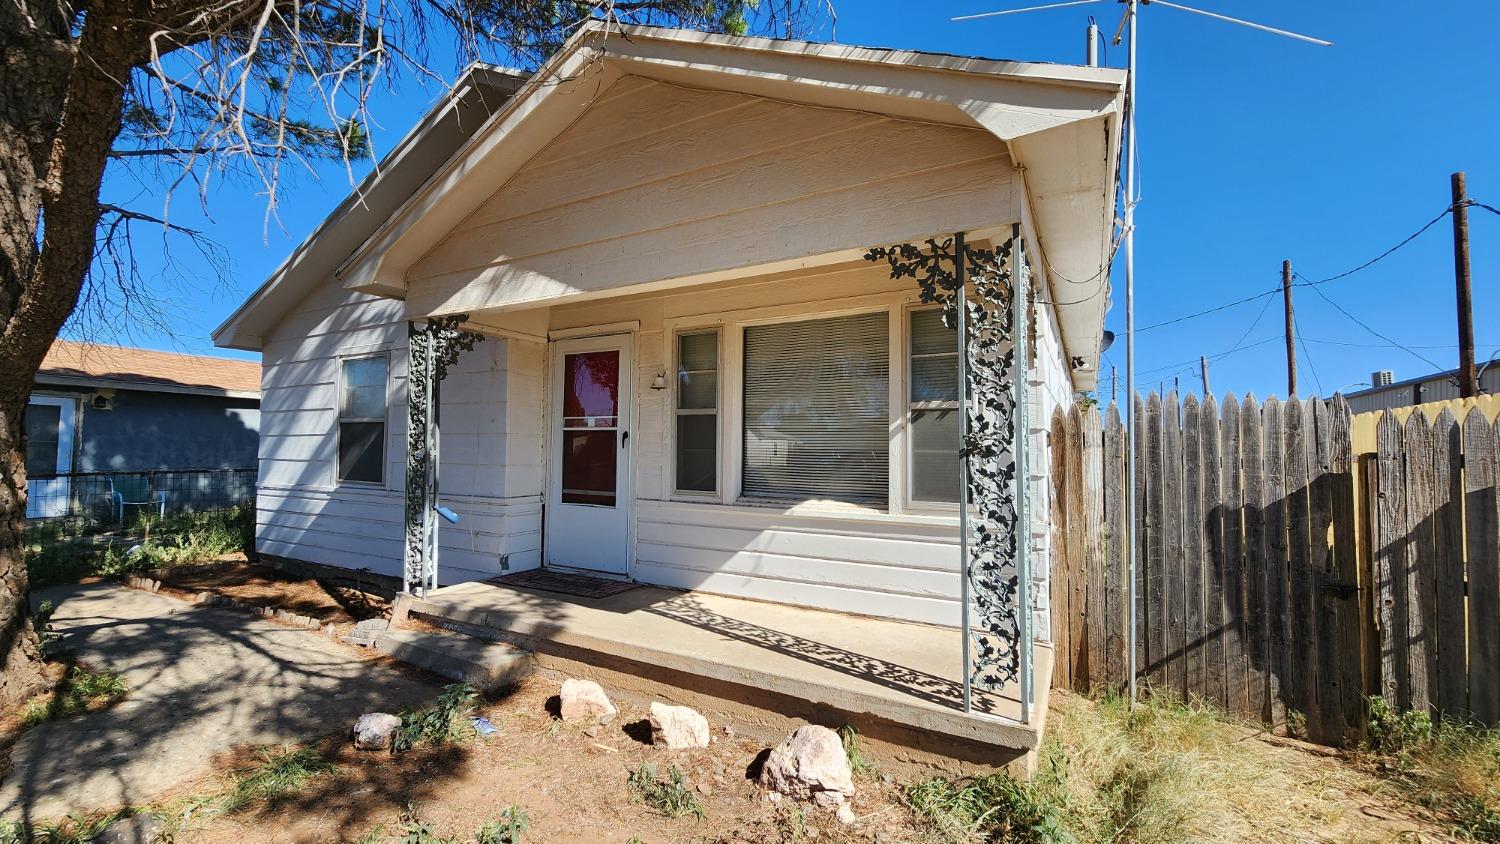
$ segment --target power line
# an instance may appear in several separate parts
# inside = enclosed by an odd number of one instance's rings
[[[1443,371],[1444,367],[1408,347],[1401,344],[1376,330],[1331,299],[1316,286],[1312,286],[1313,291],[1341,313],[1366,331],[1384,341],[1391,347],[1402,350],[1415,357],[1439,371]]]
[[[1302,337],[1302,331],[1297,326],[1294,317],[1293,321],[1295,337],[1302,347],[1303,353],[1303,357],[1311,374],[1313,375],[1314,381],[1318,394],[1322,394],[1323,390],[1321,385],[1321,381],[1306,344]]]
[[[1366,262],[1349,270],[1326,278],[1315,281],[1308,280],[1299,274],[1307,286],[1315,286],[1338,280],[1366,269],[1398,251],[1419,237],[1454,210],[1454,206],[1446,207],[1442,212],[1405,239]]]

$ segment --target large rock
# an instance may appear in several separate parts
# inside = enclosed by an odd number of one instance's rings
[[[356,721],[353,731],[355,748],[361,750],[388,750],[392,747],[394,738],[402,723],[399,717],[386,713],[368,713],[363,715]]]
[[[704,716],[689,707],[668,705],[660,702],[653,702],[650,707],[650,723],[653,744],[663,745],[673,750],[708,747],[710,739],[709,724]]]
[[[581,721],[608,722],[616,716],[618,711],[598,683],[590,680],[568,679],[563,683],[560,695],[560,716],[565,721]]]
[[[811,800],[822,806],[838,806],[854,794],[852,774],[842,742],[834,731],[822,726],[808,725],[799,728],[773,750],[765,760],[760,777],[760,783],[777,792],[793,797]]]
[[[158,817],[146,814],[140,814],[112,822],[89,840],[91,844],[154,844],[162,835],[164,824]]]

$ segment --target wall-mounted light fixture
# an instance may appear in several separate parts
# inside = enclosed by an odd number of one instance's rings
[[[661,372],[654,376],[653,381],[651,385],[651,389],[659,391],[667,389],[667,376],[665,372]]]

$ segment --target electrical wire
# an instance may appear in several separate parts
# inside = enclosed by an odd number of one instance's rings
[[[1386,342],[1389,347],[1400,349],[1417,358],[1438,371],[1444,371],[1445,368],[1411,348],[1403,345],[1376,330],[1344,308],[1325,294],[1316,285],[1311,288],[1329,304],[1349,319],[1369,333]]]
[[[1451,205],[1408,237],[1375,257],[1364,263],[1351,269],[1323,279],[1312,281],[1302,277],[1306,286],[1315,286],[1324,284],[1347,277],[1370,267],[1398,251],[1419,237],[1439,221],[1454,211],[1457,205]]]
[[[1309,349],[1302,337],[1300,329],[1294,315],[1292,322],[1294,334],[1296,339],[1301,346],[1307,366],[1313,377],[1314,383],[1318,394],[1322,394],[1323,390],[1320,378],[1318,374]]]

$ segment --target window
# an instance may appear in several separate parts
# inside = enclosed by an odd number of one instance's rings
[[[889,314],[882,312],[744,328],[743,494],[748,497],[884,502],[887,497],[889,450]]]
[[[960,431],[958,410],[957,331],[945,325],[940,308],[910,311],[910,338],[908,416],[908,436],[910,444],[910,496],[913,501],[957,503],[959,489],[958,456]]]
[[[343,360],[340,385],[338,444],[338,480],[379,484],[383,482],[387,398],[388,362],[384,355]]]
[[[62,422],[62,407],[55,404],[45,404],[29,403],[24,414],[25,441],[26,445],[25,471],[28,478],[36,479],[56,477],[59,469],[59,452]]]
[[[677,365],[675,455],[675,483],[677,491],[688,493],[717,493],[718,441],[718,399],[719,331],[711,330],[678,334],[677,339]]]

